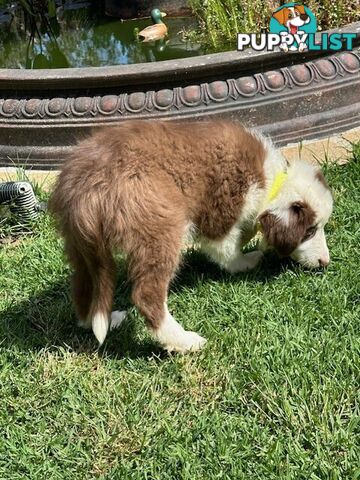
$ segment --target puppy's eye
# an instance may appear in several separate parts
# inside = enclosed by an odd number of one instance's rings
[[[300,12],[296,11],[295,10],[295,15],[298,16],[300,16]]]
[[[290,19],[292,18],[292,14],[290,12],[288,15],[289,20]]]
[[[307,229],[305,234],[302,240],[303,242],[310,239],[311,238],[316,234],[317,229],[317,225],[313,226],[312,226]]]

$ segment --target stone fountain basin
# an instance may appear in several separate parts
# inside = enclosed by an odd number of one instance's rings
[[[267,53],[249,51],[239,52],[235,51],[154,63],[72,69],[36,70],[20,70],[0,69],[0,167],[23,166],[39,169],[58,169],[73,145],[96,127],[107,127],[127,120],[158,118],[169,120],[220,118],[238,119],[248,126],[257,127],[270,136],[280,146],[299,141],[325,137],[360,126],[360,21],[335,31],[357,33],[353,51],[329,52],[284,53],[279,51]]]

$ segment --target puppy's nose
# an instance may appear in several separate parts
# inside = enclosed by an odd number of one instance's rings
[[[330,257],[327,255],[325,255],[321,257],[318,260],[318,262],[320,267],[324,267],[328,266],[328,265],[330,262]]]

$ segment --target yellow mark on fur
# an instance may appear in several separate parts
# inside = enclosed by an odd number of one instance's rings
[[[288,174],[282,171],[277,173],[268,194],[267,201],[270,202],[275,199],[278,195],[282,186],[287,178]]]

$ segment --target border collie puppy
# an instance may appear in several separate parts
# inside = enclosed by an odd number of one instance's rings
[[[289,256],[307,267],[326,266],[330,261],[323,229],[332,211],[332,196],[319,168],[301,161],[289,165],[268,139],[236,123],[222,121],[192,122],[128,121],[122,125],[100,130],[78,144],[70,158],[66,161],[58,178],[50,203],[50,208],[57,218],[63,236],[68,257],[74,269],[72,281],[72,295],[80,325],[92,329],[100,344],[104,341],[110,325],[120,324],[125,316],[124,312],[111,312],[116,272],[113,251],[119,249],[126,254],[132,286],[132,300],[144,317],[155,338],[169,351],[185,352],[200,349],[206,340],[194,332],[187,331],[176,321],[167,308],[167,296],[169,285],[179,265],[184,240],[189,232],[195,233],[204,251],[223,268],[232,273],[241,272],[254,268],[262,258],[260,250],[242,254],[242,247],[260,230],[263,234],[265,246],[276,250],[280,256]]]

